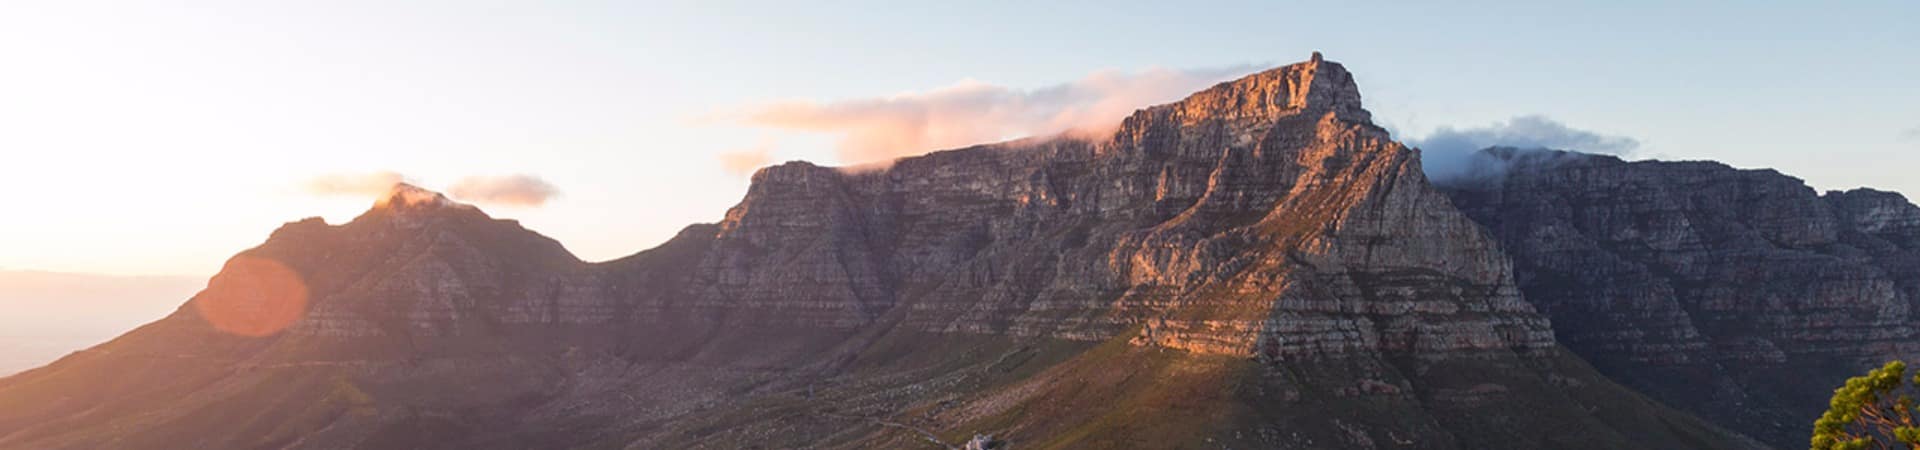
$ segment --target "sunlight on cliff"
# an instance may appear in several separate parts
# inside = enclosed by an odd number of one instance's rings
[[[241,255],[232,259],[223,270],[193,302],[196,311],[215,328],[229,334],[252,337],[262,337],[276,334],[300,319],[306,313],[308,290],[300,275],[280,262],[266,258]]]

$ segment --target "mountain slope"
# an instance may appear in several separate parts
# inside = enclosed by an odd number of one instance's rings
[[[1455,203],[1498,236],[1513,257],[1525,297],[1553,319],[1560,340],[1609,376],[1661,400],[1781,447],[1805,445],[1809,428],[1839,382],[1891,359],[1920,356],[1920,327],[1913,322],[1920,295],[1920,209],[1895,194],[1864,189],[1820,195],[1797,179],[1769,170],[1740,170],[1712,162],[1625,162],[1606,155],[1492,148],[1484,157],[1507,166],[1504,176],[1447,184]]]
[[[1109,139],[1028,139],[904,158],[881,170],[851,171],[794,162],[761,170],[746,197],[718,224],[692,226],[661,247],[603,264],[582,264],[547,238],[407,186],[350,224],[292,223],[241,256],[181,312],[97,348],[0,382],[0,447],[583,447],[686,448],[939,446],[988,432],[1020,448],[1323,447],[1384,448],[1713,448],[1757,445],[1614,385],[1557,344],[1548,322],[1524,300],[1496,243],[1426,182],[1415,154],[1369,122],[1350,72],[1315,55],[1312,60],[1248,76],[1133,115]]]

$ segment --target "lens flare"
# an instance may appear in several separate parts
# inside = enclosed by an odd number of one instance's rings
[[[278,261],[267,258],[242,255],[231,259],[222,271],[193,302],[198,313],[216,329],[230,334],[252,337],[271,336],[283,330],[301,318],[306,311],[309,291],[299,274]]]

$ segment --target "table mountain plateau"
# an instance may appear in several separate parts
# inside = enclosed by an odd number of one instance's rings
[[[791,162],[758,171],[747,194],[719,223],[692,225],[659,247],[601,264],[580,261],[553,240],[428,191],[403,185],[350,223],[298,220],[238,256],[177,312],[112,341],[0,381],[0,448],[946,448],[989,434],[999,448],[1751,448],[1775,434],[1753,422],[1795,418],[1807,397],[1860,366],[1808,367],[1905,353],[1911,334],[1903,319],[1916,282],[1910,254],[1920,215],[1899,198],[1868,192],[1819,196],[1745,171],[1684,186],[1646,206],[1587,176],[1670,182],[1640,166],[1555,176],[1574,165],[1443,192],[1427,181],[1417,154],[1371,123],[1351,73],[1316,54],[1311,60],[1247,76],[1132,115],[1106,138],[1037,138],[930,153],[859,171]],[[1748,206],[1777,195],[1780,209],[1697,222],[1700,234],[1641,220],[1691,221],[1692,195]],[[1671,373],[1728,392],[1677,392]],[[1581,278],[1593,263],[1621,285]],[[1554,199],[1560,191],[1601,193],[1577,203]],[[1759,264],[1770,260],[1804,262],[1807,271]],[[1617,213],[1612,220],[1581,212],[1589,206]]]
[[[1920,210],[1899,194],[1865,189],[1819,194],[1799,180],[1771,170],[1738,170],[1716,162],[1627,162],[1608,156],[1498,148],[1483,152],[1482,157],[1507,168],[1502,175],[1441,183],[1462,210],[1491,230],[1511,256],[1524,296],[1552,320],[1558,340],[1612,378],[1671,405],[1782,447],[1804,446],[1812,422],[1826,407],[1834,386],[1887,360],[1920,357],[1920,325],[1915,321],[1920,299]]]

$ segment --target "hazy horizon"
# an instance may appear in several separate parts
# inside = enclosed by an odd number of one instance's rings
[[[183,304],[206,283],[206,277],[130,277],[36,271],[0,270],[0,308],[9,312],[0,316],[0,377],[48,363],[67,354],[105,341],[141,325],[160,319]]]

